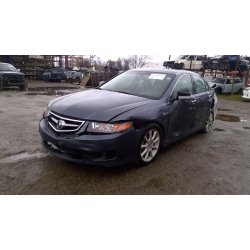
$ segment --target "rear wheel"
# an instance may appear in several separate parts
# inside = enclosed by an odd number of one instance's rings
[[[212,127],[214,119],[213,115],[213,111],[210,110],[209,114],[208,115],[207,119],[204,126],[201,130],[201,132],[205,133],[209,133]]]
[[[146,165],[152,162],[156,157],[161,145],[161,141],[162,133],[160,127],[156,124],[152,124],[145,127],[145,128],[141,136],[140,141],[137,159],[137,163],[142,166]]]

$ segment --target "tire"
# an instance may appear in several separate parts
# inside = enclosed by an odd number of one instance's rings
[[[77,84],[80,84],[81,82],[81,80],[78,76],[75,80]]]
[[[184,63],[180,63],[179,65],[179,69],[184,69],[185,66]]]
[[[0,91],[3,91],[3,83],[0,82]]]
[[[203,128],[201,130],[202,133],[209,133],[212,127],[214,119],[213,115],[213,111],[211,110],[210,110],[207,118]]]
[[[217,88],[217,93],[220,95],[222,95],[222,88],[218,87],[220,88]]]
[[[149,164],[154,161],[158,153],[161,146],[162,134],[161,128],[156,124],[151,124],[144,128],[144,129],[141,135],[139,145],[138,153],[137,157],[137,161],[136,161],[139,166],[144,166]]]
[[[66,83],[68,83],[68,80],[66,80]]]
[[[19,88],[22,92],[23,91],[27,89],[27,83],[26,83],[23,85],[19,86]]]
[[[243,95],[243,89],[241,88],[238,92],[238,94]]]

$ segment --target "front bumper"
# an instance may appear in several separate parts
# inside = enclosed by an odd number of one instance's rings
[[[4,87],[19,86],[23,86],[27,83],[26,82],[25,80],[21,81],[17,81],[3,80],[3,85]]]
[[[248,90],[243,90],[243,94],[242,98],[249,99],[250,99],[250,90],[246,91]]]
[[[82,164],[95,165],[100,165],[108,167],[115,167],[136,160],[138,150],[140,130],[136,130],[133,128],[125,132],[119,133],[100,135],[88,134],[84,133],[77,136],[57,135],[47,124],[47,120],[42,118],[39,125],[39,130],[44,148],[57,157],[70,161]],[[85,123],[82,129],[87,130],[88,122]]]

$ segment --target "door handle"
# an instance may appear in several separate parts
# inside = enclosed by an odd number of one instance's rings
[[[195,99],[190,101],[193,103],[196,103],[196,100]]]

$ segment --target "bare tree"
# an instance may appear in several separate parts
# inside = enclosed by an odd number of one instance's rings
[[[153,59],[148,55],[130,55],[128,61],[129,59],[129,64],[134,68],[141,68],[148,63],[148,60]]]
[[[116,66],[121,70],[128,70],[129,68],[129,59],[121,58],[119,57],[116,62]]]
[[[111,67],[115,67],[116,66],[116,62],[112,60],[109,59],[107,62],[108,66]]]
[[[94,60],[94,65],[96,70],[103,70],[104,66],[105,66],[105,62],[102,62],[100,58],[101,57],[97,57],[97,60]]]

